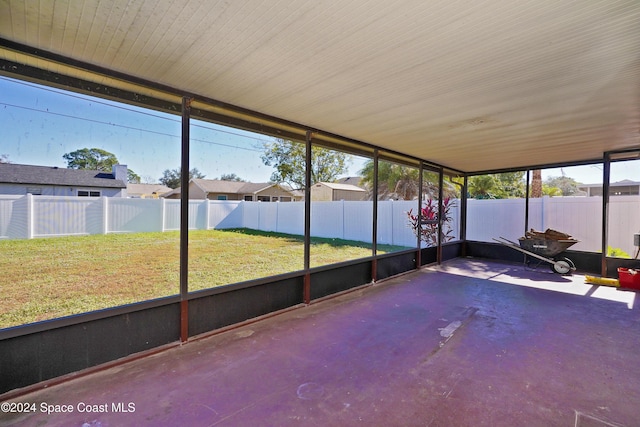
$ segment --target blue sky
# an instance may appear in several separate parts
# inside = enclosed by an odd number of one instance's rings
[[[157,182],[166,169],[177,169],[180,165],[180,143],[181,117],[33,84],[0,76],[0,125],[3,131],[0,143],[0,155],[6,155],[11,163],[67,167],[62,155],[83,148],[100,148],[114,154],[122,164],[126,164],[141,177],[143,182]],[[198,121],[192,119],[190,160],[192,168],[196,168],[208,178],[217,178],[224,174],[234,173],[243,179],[254,182],[267,182],[273,171],[272,167],[264,165],[260,158],[261,144],[274,140],[268,136]],[[363,160],[354,157],[348,175],[356,175],[362,166]]]
[[[0,138],[0,155],[7,155],[11,163],[67,167],[62,155],[81,148],[101,148],[116,155],[121,163],[126,164],[147,182],[157,182],[165,169],[177,169],[180,164],[180,117],[37,85],[0,76],[0,124],[2,131]],[[272,139],[267,136],[202,122],[192,121],[190,163],[208,178],[216,178],[224,174],[233,173],[246,180],[254,182],[267,182],[274,171],[260,160],[261,144]],[[543,177],[566,175],[584,183],[598,183],[603,176],[600,165],[543,170]],[[640,181],[640,161],[612,164],[612,182],[627,179]],[[355,176],[362,166],[363,159],[354,158],[346,175]]]

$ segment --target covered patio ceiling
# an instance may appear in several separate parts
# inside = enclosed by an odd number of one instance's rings
[[[306,126],[434,162],[461,171],[470,172],[599,159],[607,151],[640,147],[640,4],[635,0],[527,0],[462,2],[447,0],[377,0],[361,1],[245,0],[223,1],[181,0],[41,1],[7,0],[0,2],[0,59],[34,65],[47,71],[69,73],[50,61],[30,60],[10,45],[15,43],[99,67]]]

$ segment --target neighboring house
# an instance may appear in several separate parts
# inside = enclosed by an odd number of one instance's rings
[[[114,165],[111,173],[106,172],[60,168],[56,167],[1,163],[0,168],[0,194],[9,195],[24,195],[28,194],[56,196],[127,197],[127,183],[128,169],[126,165]]]
[[[640,182],[628,180],[623,180],[618,182],[610,183],[609,188],[609,196],[624,195],[640,195]],[[578,189],[585,192],[587,196],[591,197],[596,196],[603,196],[603,184],[578,184]]]
[[[127,193],[128,197],[133,198],[157,198],[173,190],[171,188],[161,184],[136,184],[129,183],[127,186]]]
[[[298,201],[299,197],[291,191],[278,184],[270,183],[255,183],[219,180],[197,179],[192,179],[189,183],[189,199],[229,200],[259,201],[264,202],[275,202],[279,201],[284,202]],[[180,198],[181,190],[178,188],[162,196],[162,197],[175,199]]]
[[[320,182],[315,184],[311,187],[311,201],[337,201],[341,200],[352,201],[357,201],[366,200],[367,192],[366,190],[351,184],[333,183]]]

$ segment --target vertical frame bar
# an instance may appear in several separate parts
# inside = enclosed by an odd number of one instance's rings
[[[422,266],[421,257],[422,248],[421,247],[421,240],[422,214],[421,216],[422,208],[423,186],[423,177],[424,165],[420,162],[419,171],[419,177],[418,184],[419,182],[418,197],[418,210],[417,214],[418,222],[417,221],[418,229],[416,230],[417,242],[417,249],[416,264],[416,268],[420,268]]]
[[[461,248],[461,253],[462,257],[466,257],[466,248],[467,214],[467,200],[468,176],[465,174],[463,178],[463,186],[461,190],[461,195],[460,230],[459,228],[460,236],[460,240],[462,243]]]
[[[188,251],[189,229],[189,172],[190,162],[189,158],[190,146],[190,111],[192,99],[183,96],[182,103],[182,121],[181,144],[181,195],[180,218],[180,296],[181,300],[180,305],[180,332],[181,342],[186,342],[189,336],[188,331]]]
[[[524,231],[525,235],[529,228],[529,210],[530,202],[529,204],[530,194],[530,184],[531,170],[527,170],[526,175],[525,201],[525,210],[524,227]]]
[[[601,268],[601,276],[606,278],[607,272],[607,259],[608,227],[609,200],[610,184],[610,178],[611,156],[609,152],[605,152],[603,160],[603,199],[602,212],[602,237]]]
[[[311,297],[310,286],[311,288],[310,277],[310,239],[311,217],[311,192],[312,147],[312,141],[313,135],[311,131],[307,131],[305,141],[306,150],[305,155],[305,208],[304,231],[304,268],[305,272],[303,290],[303,299],[305,304],[309,304]]]
[[[373,257],[372,264],[372,280],[374,283],[377,279],[377,241],[378,219],[378,169],[379,153],[378,149],[374,149],[373,158],[373,175],[374,175],[372,192],[373,210],[372,215],[373,219],[372,236],[372,253]]]
[[[444,180],[444,169],[440,167],[439,172],[439,178],[438,201],[438,211],[437,250],[437,264],[442,264],[442,236],[444,209],[443,202],[443,198],[444,190],[443,192]]]

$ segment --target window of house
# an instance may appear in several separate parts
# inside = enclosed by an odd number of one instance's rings
[[[271,197],[269,196],[257,196],[258,201],[265,202],[269,202],[271,201]]]
[[[272,202],[276,202],[280,199],[276,196],[272,196],[271,200]]]
[[[218,195],[217,198],[217,200],[227,200],[227,195]]]
[[[78,190],[77,192],[77,196],[80,197],[100,197],[102,192],[98,191],[82,190]]]
[[[253,201],[253,196],[249,195],[245,195],[244,197],[244,201]]]
[[[290,202],[292,201],[291,197],[286,196],[282,196],[281,198],[280,196],[280,201],[283,202]]]
[[[40,187],[27,187],[27,191],[25,191],[29,194],[36,195],[42,195],[42,188]]]

